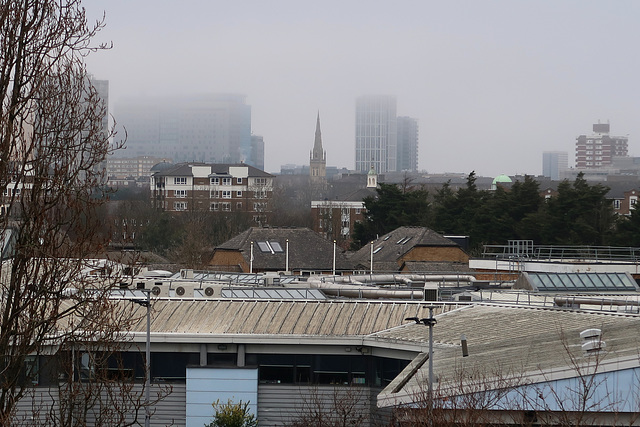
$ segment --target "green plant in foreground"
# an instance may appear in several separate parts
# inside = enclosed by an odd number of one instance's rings
[[[248,408],[250,402],[241,402],[235,403],[230,399],[225,403],[221,403],[219,399],[216,402],[212,403],[215,413],[213,421],[204,427],[255,427],[258,425],[257,420],[253,414],[251,414]]]

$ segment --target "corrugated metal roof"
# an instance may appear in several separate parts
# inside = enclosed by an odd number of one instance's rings
[[[341,336],[350,335],[364,336],[402,325],[405,317],[416,316],[423,317],[429,314],[422,301],[412,302],[351,301],[272,300],[182,300],[157,299],[152,301],[151,333],[218,334],[308,335],[313,336]],[[141,316],[140,322],[133,326],[132,332],[146,332],[146,320],[143,307],[137,307],[134,316]]]
[[[610,360],[626,359],[638,361],[640,317],[636,315],[607,314],[554,309],[543,309],[489,305],[474,305],[437,316],[437,324],[433,327],[434,343],[433,372],[439,380],[438,388],[455,387],[455,382],[471,380],[471,375],[478,381],[478,376],[510,378],[516,376],[533,376],[569,367],[571,358],[581,364],[586,360],[582,353],[580,334],[583,330],[594,328],[602,330],[602,340],[606,342],[606,353],[602,354],[601,365]],[[412,323],[403,327],[375,334],[381,338],[409,341],[428,342],[428,327]],[[404,372],[385,389],[382,396],[399,396],[426,390],[427,363],[417,374],[411,377],[400,394],[390,393],[409,372]],[[462,357],[460,338],[463,333],[467,337],[469,357]]]

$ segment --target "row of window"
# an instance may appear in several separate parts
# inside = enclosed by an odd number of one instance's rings
[[[12,194],[11,193],[14,195],[19,195],[22,189],[18,188],[9,189],[11,188],[5,188],[3,194],[4,196],[8,196]]]
[[[239,198],[243,197],[243,191],[241,190],[234,191],[228,190],[212,190],[210,193],[210,198],[214,199],[216,198],[231,199],[233,194],[235,194],[235,197]],[[187,198],[187,190],[173,190],[173,196],[177,198]],[[259,191],[254,193],[254,198],[259,199],[267,199],[267,192]]]
[[[259,382],[265,384],[326,384],[386,386],[408,365],[407,361],[355,354],[347,356],[331,355],[246,354],[246,365],[259,367]],[[56,385],[66,375],[72,374],[75,381],[87,381],[93,379],[103,379],[128,378],[140,382],[144,381],[144,359],[142,353],[130,352],[108,355],[97,353],[80,352],[73,355],[67,353],[53,356],[28,357],[25,363],[23,383],[29,382],[33,385],[47,386]],[[151,382],[185,382],[187,366],[198,366],[200,362],[200,353],[161,353],[151,352]],[[215,354],[209,353],[207,359],[207,366],[227,366],[232,367],[236,365],[236,353]]]
[[[229,202],[212,202],[210,205],[210,211],[231,211],[232,204]],[[173,206],[175,211],[185,211],[189,208],[187,202],[174,202]],[[253,203],[253,210],[256,212],[265,212],[267,207],[267,203]],[[239,211],[243,209],[243,202],[237,202],[235,206],[235,210]]]
[[[221,178],[216,177],[214,178],[210,178],[210,185],[219,185],[228,186],[232,185],[234,178],[229,177]],[[187,177],[173,177],[173,185],[187,185]],[[253,183],[257,186],[267,186],[267,178],[255,178]],[[241,185],[244,183],[244,178],[240,177],[235,178],[235,183]]]

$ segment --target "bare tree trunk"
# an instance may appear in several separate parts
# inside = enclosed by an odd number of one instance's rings
[[[0,424],[12,424],[17,402],[29,391],[29,381],[22,381],[26,357],[58,352],[60,357],[79,348],[93,357],[97,364],[112,352],[114,343],[122,340],[122,333],[131,319],[126,317],[131,308],[108,299],[109,291],[115,284],[106,265],[100,280],[87,274],[87,257],[101,245],[95,211],[106,199],[102,193],[104,181],[104,162],[112,147],[109,140],[114,134],[103,126],[107,107],[91,83],[83,61],[84,55],[107,46],[92,46],[92,37],[102,28],[102,21],[89,27],[80,0],[1,0],[0,5],[0,164],[0,231],[3,243],[0,274],[0,348],[4,352],[0,364]],[[49,420],[51,425],[81,425],[85,412],[75,419],[60,412]],[[83,393],[82,408],[92,406],[97,393]],[[96,382],[76,382],[69,396],[76,398],[78,387],[95,386]],[[112,416],[119,409],[110,407]]]

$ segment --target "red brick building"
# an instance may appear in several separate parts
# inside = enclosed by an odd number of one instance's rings
[[[256,168],[245,164],[195,164],[183,163],[154,173],[151,178],[151,187],[152,199],[156,207],[163,210],[176,212],[183,211],[245,212],[252,215],[254,221],[258,224],[268,224],[268,216],[273,189],[274,176]]]

